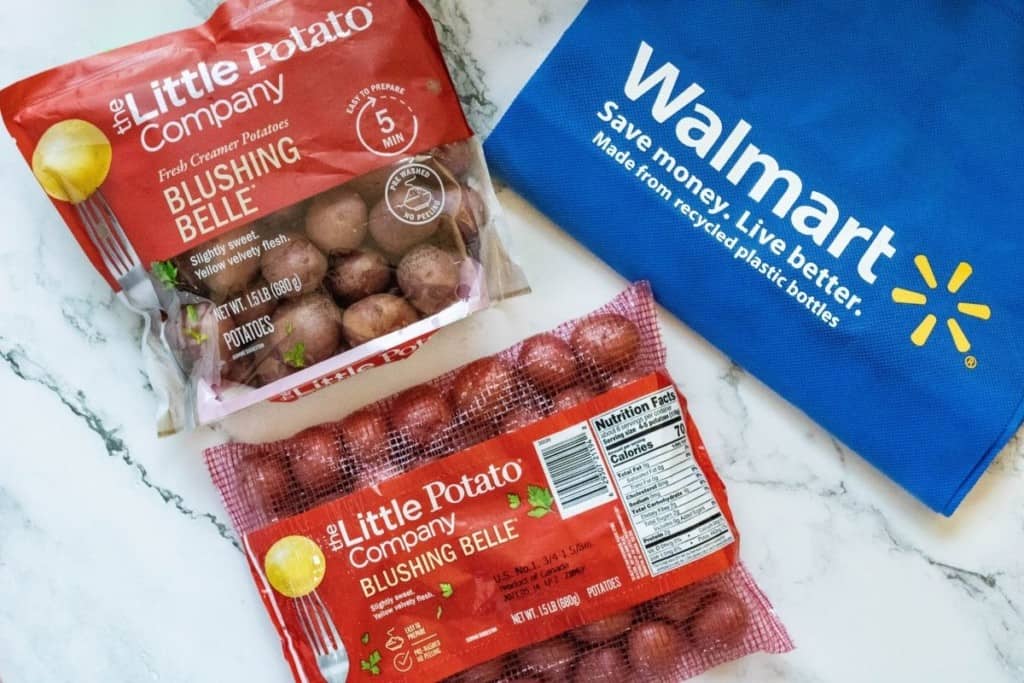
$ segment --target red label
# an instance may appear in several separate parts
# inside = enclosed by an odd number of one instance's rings
[[[263,2],[236,0],[223,4],[206,25],[115,50],[29,78],[0,92],[0,109],[25,158],[33,165],[39,178],[100,273],[110,278],[73,205],[101,189],[145,265],[172,258],[218,235],[410,155],[471,136],[439,50],[430,18],[415,0]],[[48,149],[61,164],[68,164],[67,149],[81,150],[69,168],[47,170],[44,158]]]
[[[324,633],[338,632],[342,647],[328,647],[333,663],[348,661],[350,681],[437,681],[493,658],[601,619],[732,567],[738,552],[738,538],[724,492],[676,386],[665,375],[655,374],[584,404],[389,481],[248,535],[245,540],[251,568],[283,642],[297,680],[323,681]]]
[[[272,399],[275,403],[291,403],[333,385],[372,369],[386,365],[409,358],[421,349],[438,331],[434,330],[363,360],[358,363],[324,375],[315,380],[292,389]]]

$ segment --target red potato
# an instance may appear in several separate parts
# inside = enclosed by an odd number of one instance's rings
[[[304,491],[315,496],[335,492],[345,484],[348,477],[345,469],[342,451],[337,439],[327,428],[315,427],[297,435],[291,451],[290,463],[292,472],[297,483]]]
[[[357,463],[354,473],[353,489],[357,491],[374,488],[380,483],[394,478],[403,472],[402,468],[388,460],[376,461]]]
[[[502,679],[506,661],[504,657],[498,658],[481,664],[461,674],[454,679],[458,683],[494,683]]]
[[[665,619],[679,623],[684,623],[693,615],[705,596],[706,588],[698,584],[681,589],[661,597],[654,601],[652,605],[655,614]]]
[[[737,597],[731,594],[719,591],[706,598],[700,607],[687,622],[687,632],[696,647],[702,650],[733,646],[743,639],[749,627],[749,612],[745,604]]]
[[[659,621],[650,621],[634,627],[630,633],[628,640],[629,661],[634,671],[651,680],[668,680],[677,671],[680,658],[686,647],[686,642],[675,626],[667,622]]]
[[[575,648],[569,640],[559,637],[527,648],[518,652],[517,656],[522,672],[531,675],[536,675],[556,681],[563,681],[569,677],[576,655]]]
[[[242,488],[254,506],[271,516],[288,512],[288,503],[293,495],[292,479],[284,458],[255,456],[245,462],[242,477]]]
[[[605,373],[612,373],[625,370],[636,361],[640,347],[640,332],[635,323],[619,315],[613,314],[603,314],[583,321],[574,330],[571,337],[571,344],[581,361]]]
[[[627,631],[633,623],[633,610],[627,610],[607,617],[600,621],[585,625],[572,631],[572,635],[582,642],[589,644],[597,644],[605,642],[621,635]]]
[[[390,455],[388,423],[386,417],[372,410],[362,410],[351,415],[343,420],[340,426],[341,436],[346,450],[350,456],[359,463],[386,460]]]
[[[499,432],[505,434],[512,433],[528,426],[540,420],[543,416],[536,410],[530,407],[520,407],[511,411],[502,419]]]
[[[582,656],[576,667],[573,679],[574,683],[623,683],[629,679],[629,666],[620,649],[616,647],[607,647],[601,649],[588,652]]]
[[[445,429],[454,420],[454,412],[442,393],[435,387],[428,385],[421,385],[405,392],[396,398],[391,409],[391,421],[396,430],[417,446],[426,447],[439,438]]]
[[[632,369],[617,373],[611,376],[606,383],[606,391],[626,386],[644,377],[649,374],[637,369]]]
[[[503,403],[515,387],[515,378],[512,369],[499,357],[489,357],[477,361],[465,367],[453,380],[453,399],[457,411],[474,419],[491,419],[499,413]]]
[[[542,391],[552,393],[575,384],[579,376],[579,370],[574,352],[567,342],[552,334],[542,334],[525,341],[518,356],[519,368],[527,379]]]
[[[584,387],[576,387],[566,390],[557,395],[553,400],[554,412],[559,412],[570,409],[587,402],[596,397],[595,393]]]

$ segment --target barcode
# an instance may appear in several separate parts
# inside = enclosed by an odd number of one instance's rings
[[[563,518],[572,517],[616,499],[616,495],[592,434],[586,422],[540,440],[534,443],[551,486],[553,495]]]

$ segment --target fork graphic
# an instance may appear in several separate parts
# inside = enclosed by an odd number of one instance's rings
[[[349,672],[350,662],[341,639],[328,608],[316,591],[315,591],[308,595],[294,600],[303,634],[313,650],[316,657],[318,669],[328,683],[345,683]]]

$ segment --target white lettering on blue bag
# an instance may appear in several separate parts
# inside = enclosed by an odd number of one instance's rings
[[[939,513],[951,515],[1024,418],[1024,13],[1019,4],[996,0],[831,3],[797,2],[708,3],[635,0],[592,0],[509,110],[487,143],[488,158],[511,185],[626,277],[651,280],[659,299],[675,314]]]

